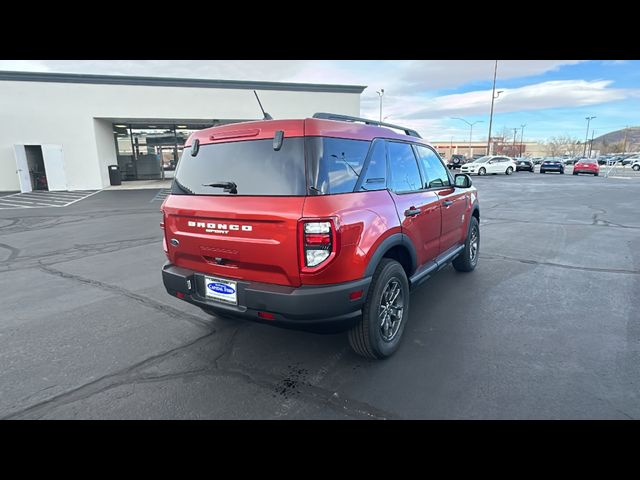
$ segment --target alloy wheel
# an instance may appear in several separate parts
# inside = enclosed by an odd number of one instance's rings
[[[398,332],[403,318],[404,304],[404,295],[401,283],[397,278],[393,277],[386,283],[381,296],[378,312],[379,326],[382,339],[386,342],[390,342],[394,339]]]

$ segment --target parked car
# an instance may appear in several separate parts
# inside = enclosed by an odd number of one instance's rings
[[[516,164],[516,171],[529,171],[533,173],[534,171],[534,164],[532,160],[527,158],[515,158],[514,160]]]
[[[599,166],[597,161],[592,159],[582,159],[577,163],[575,165],[573,171],[573,175],[577,175],[580,173],[585,173],[592,174],[595,176],[599,176]]]
[[[170,193],[163,203],[163,248],[168,260],[161,271],[167,293],[215,315],[237,317],[284,327],[316,331],[347,331],[350,344],[357,353],[368,358],[387,358],[397,350],[410,314],[410,292],[449,262],[458,271],[471,272],[477,265],[480,239],[478,195],[468,175],[452,175],[433,147],[408,128],[400,134],[367,119],[329,114],[318,114],[303,120],[266,120],[218,126],[192,133],[186,142]]]
[[[622,165],[625,166],[633,164],[634,161],[640,159],[640,155],[626,155],[622,160]]]
[[[553,158],[548,158],[550,159],[545,159],[542,163],[540,167],[540,173],[542,174],[554,171],[559,173],[564,174],[565,166],[561,159]]]
[[[640,159],[636,160],[633,160],[635,161],[631,164],[631,168],[635,171],[640,171]]]
[[[504,156],[483,156],[476,160],[466,164],[461,167],[461,173],[472,174],[476,174],[481,176],[489,174],[498,174],[503,173],[510,176],[516,169],[516,164],[512,158]]]
[[[451,157],[448,164],[447,165],[449,169],[455,169],[460,168],[463,164],[467,163],[467,158],[463,155],[455,154],[451,156]]]

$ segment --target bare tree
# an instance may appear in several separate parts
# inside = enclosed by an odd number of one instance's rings
[[[580,143],[578,139],[564,135],[551,137],[543,144],[546,155],[553,157],[565,155],[576,156],[581,155],[583,151],[584,145]]]

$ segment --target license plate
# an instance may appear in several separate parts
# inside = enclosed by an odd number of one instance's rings
[[[206,297],[218,301],[229,304],[237,305],[237,282],[219,278],[205,276],[205,287]]]

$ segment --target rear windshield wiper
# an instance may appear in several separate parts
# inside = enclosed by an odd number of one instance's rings
[[[217,188],[224,188],[224,192],[225,192],[233,194],[237,194],[237,184],[233,182],[218,182],[216,183],[202,184],[202,186],[205,186]]]

